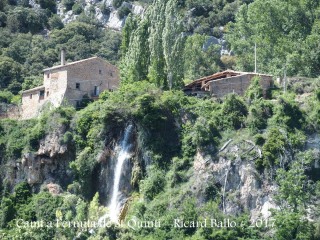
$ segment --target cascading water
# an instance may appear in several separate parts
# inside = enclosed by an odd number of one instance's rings
[[[118,222],[118,218],[121,208],[121,199],[120,184],[121,175],[124,163],[130,156],[130,150],[131,144],[130,146],[129,141],[130,135],[133,127],[131,124],[126,127],[123,138],[120,145],[120,150],[117,156],[116,166],[115,166],[113,179],[113,183],[111,199],[109,206],[109,213],[99,219],[99,221],[104,221],[108,216],[112,222]]]
[[[118,156],[116,166],[114,173],[114,178],[112,195],[111,200],[109,207],[110,213],[109,211],[110,219],[111,221],[116,222],[117,222],[120,211],[119,193],[119,189],[120,179],[123,165],[124,161],[130,157],[129,151],[130,145],[128,142],[130,134],[132,129],[132,125],[130,124],[125,130],[124,138],[123,139],[121,143],[121,149]]]

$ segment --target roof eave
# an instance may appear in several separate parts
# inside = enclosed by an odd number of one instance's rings
[[[96,59],[106,61],[104,62],[108,62],[97,56],[93,56],[95,57],[92,57],[84,59],[81,60],[68,63],[67,63],[64,65],[52,66],[54,67],[43,69],[43,73],[44,72],[52,70],[55,70],[61,68],[67,67],[81,63],[92,60]]]
[[[41,86],[40,86],[30,89],[23,91],[22,90],[22,94],[26,93],[30,93],[31,92],[40,90],[45,89],[45,86],[43,85]]]

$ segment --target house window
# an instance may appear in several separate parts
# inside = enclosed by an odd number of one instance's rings
[[[99,70],[99,74],[102,74],[102,72],[103,71]]]
[[[93,95],[95,96],[99,96],[99,86],[95,86],[94,88],[94,92]]]
[[[32,99],[32,94],[30,94],[30,99]]]
[[[76,89],[80,90],[80,83],[76,83]]]
[[[110,76],[113,76],[113,74],[114,73],[110,72]]]
[[[45,91],[43,90],[42,89],[39,93],[39,100],[40,100],[44,99]]]
[[[47,91],[47,96],[49,96],[49,91]]]
[[[50,73],[47,73],[47,78],[50,78]]]

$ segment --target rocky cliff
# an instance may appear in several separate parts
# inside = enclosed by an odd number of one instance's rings
[[[64,189],[73,181],[74,177],[68,163],[75,159],[75,148],[71,145],[63,144],[62,138],[65,130],[61,128],[45,136],[45,138],[40,141],[39,149],[35,152],[28,152],[23,154],[21,158],[7,163],[6,168],[5,179],[12,187],[18,183],[26,180],[32,187],[33,185],[35,191],[39,191],[41,185],[45,185],[51,183],[59,184]]]
[[[274,197],[278,194],[278,186],[270,174],[273,170],[266,171],[262,173],[256,169],[254,161],[259,158],[262,158],[262,152],[261,148],[251,141],[245,140],[234,143],[231,139],[226,142],[217,155],[208,155],[198,151],[195,157],[193,166],[194,172],[192,179],[193,192],[201,201],[205,201],[205,188],[208,182],[221,189],[222,209],[223,213],[232,215],[239,214],[245,211],[249,212],[251,220],[254,222],[261,217],[265,219],[271,216],[271,209],[279,209]],[[308,137],[304,150],[311,150],[315,156],[315,160],[311,171],[317,172],[320,168],[319,161],[320,140],[319,135],[315,134]]]
[[[124,25],[126,18],[126,16],[119,16],[119,9],[124,8],[129,9],[132,14],[142,16],[146,8],[140,4],[136,2],[123,2],[119,8],[115,8],[112,4],[112,0],[104,0],[101,2],[93,0],[87,0],[82,3],[82,6],[86,15],[94,14],[96,20],[108,28],[114,29],[119,31]],[[63,22],[65,24],[75,20],[79,15],[72,10],[66,11],[64,6],[63,6],[62,2],[59,2],[57,11]],[[100,9],[108,9],[104,11]]]

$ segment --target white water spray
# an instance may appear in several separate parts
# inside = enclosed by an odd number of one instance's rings
[[[130,157],[130,153],[129,152],[130,148],[129,139],[132,128],[131,124],[126,127],[123,139],[122,139],[120,147],[120,151],[118,154],[117,159],[116,166],[114,170],[113,185],[111,199],[109,207],[109,213],[107,214],[112,222],[118,222],[118,218],[121,208],[121,201],[120,203],[121,192],[119,191],[121,174],[124,162]],[[108,216],[104,216],[102,218],[104,219]]]

